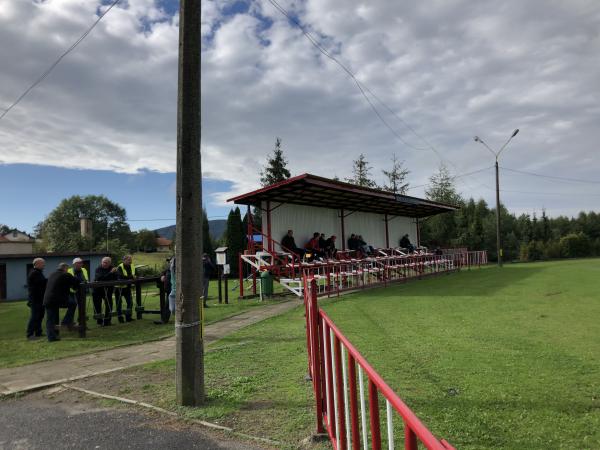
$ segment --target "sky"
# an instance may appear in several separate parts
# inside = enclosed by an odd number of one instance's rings
[[[500,157],[501,199],[511,212],[575,215],[581,210],[597,210],[600,203],[600,159],[596,156],[600,133],[600,3],[596,1],[491,1],[425,0],[417,2],[338,0],[276,0],[330,54],[345,65],[367,91],[368,103],[349,74],[315,48],[292,21],[281,14],[268,0],[246,1],[202,0],[202,136],[203,198],[209,217],[221,218],[230,210],[225,199],[258,187],[261,168],[279,136],[292,174],[310,173],[343,178],[351,176],[352,160],[364,153],[379,184],[394,154],[409,169],[410,195],[423,196],[430,176],[444,163],[455,176],[485,169],[456,179],[457,189],[466,197],[482,198],[494,205],[494,156],[472,137],[478,134],[493,150],[501,147],[515,128],[521,129]],[[75,50],[65,57],[50,75],[0,121],[0,222],[29,231],[65,197],[75,194],[104,194],[126,208],[133,229],[161,227],[173,222],[148,219],[173,219],[175,194],[178,2],[167,0],[121,0]],[[97,0],[0,0],[0,108],[7,109],[96,19],[109,2]],[[567,178],[571,181],[527,175],[509,169]]]

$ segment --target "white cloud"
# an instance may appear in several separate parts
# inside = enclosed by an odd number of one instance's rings
[[[400,116],[450,160],[453,172],[467,172],[493,163],[486,150],[471,140],[478,133],[492,146],[499,147],[515,127],[522,129],[502,158],[503,166],[539,171],[552,175],[598,179],[600,161],[594,156],[599,136],[600,6],[596,1],[552,2],[480,2],[428,0],[419,3],[347,0],[280,1],[309,27],[312,33]],[[313,47],[268,1],[252,2],[249,14],[224,15],[231,2],[204,0],[202,29],[206,39],[203,48],[203,168],[206,176],[233,182],[233,191],[215,195],[214,202],[257,186],[260,168],[277,135],[281,137],[293,173],[313,172],[323,175],[349,176],[352,159],[364,151],[378,176],[394,152],[409,165],[412,184],[423,184],[440,163],[433,151],[416,151],[404,145],[378,120],[349,77]],[[0,163],[38,163],[69,167],[103,169],[131,173],[144,169],[166,172],[175,170],[178,17],[169,17],[154,0],[130,0],[112,10],[87,38],[53,73],[0,122]],[[6,107],[94,21],[100,1],[64,0],[28,1],[0,0],[0,107]],[[569,213],[597,207],[597,198],[578,194],[600,194],[596,186],[563,184],[513,175],[502,176],[512,190],[558,192],[572,195],[559,196],[506,193],[502,196],[511,210],[538,209]],[[493,199],[491,172],[459,180],[462,193]],[[425,144],[379,105],[381,113],[407,141],[420,148]]]

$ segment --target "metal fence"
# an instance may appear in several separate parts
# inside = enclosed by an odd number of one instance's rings
[[[428,450],[448,450],[454,448],[447,441],[436,438],[366,360],[336,326],[323,310],[319,309],[317,303],[318,285],[316,279],[306,276],[304,280],[304,296],[306,312],[307,345],[310,375],[312,380],[316,406],[318,433],[327,433],[335,450],[382,449],[382,431],[385,431],[383,442],[389,450],[396,448],[397,443],[403,441],[405,450],[417,450],[419,441]],[[394,420],[402,421],[404,430],[401,436],[395,435]],[[382,418],[380,402],[380,395],[385,402],[385,413]]]

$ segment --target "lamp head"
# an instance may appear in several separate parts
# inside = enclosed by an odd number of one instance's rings
[[[474,140],[475,142],[479,142],[480,140],[481,139],[477,136],[474,136]]]
[[[519,132],[519,129],[515,129],[511,137],[512,138],[516,136]]]

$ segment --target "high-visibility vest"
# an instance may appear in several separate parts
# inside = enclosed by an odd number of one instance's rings
[[[129,276],[125,267],[124,263],[120,263],[117,267],[117,271],[121,274],[123,278],[127,279]],[[135,267],[132,262],[131,266],[130,264],[130,269],[131,273],[130,274],[131,278],[134,278],[136,273],[135,268]],[[117,287],[124,288],[129,286],[131,285],[121,285]]]
[[[90,281],[89,280],[87,269],[84,267],[82,267],[81,270],[83,274],[85,281],[86,282]],[[69,268],[68,271],[72,276],[75,276],[74,268]],[[70,292],[73,293],[73,294],[77,292],[77,290],[71,287]]]

